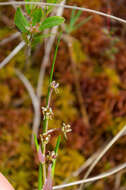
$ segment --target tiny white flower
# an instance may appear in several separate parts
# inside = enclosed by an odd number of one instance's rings
[[[52,81],[52,83],[50,85],[53,90],[57,93],[58,93],[58,91],[59,83],[56,83],[56,81]]]
[[[50,107],[42,107],[42,111],[44,118],[43,116],[44,121],[47,117],[47,119],[52,119],[53,113],[52,108]]]
[[[41,140],[44,144],[48,144],[49,141],[51,137],[51,135],[47,133],[44,133],[40,135]]]
[[[63,123],[62,129],[62,133],[63,132],[66,139],[67,139],[67,133],[71,132],[72,130],[70,125],[68,124]]]
[[[50,152],[49,150],[47,157],[49,162],[51,162],[56,159],[56,153],[53,151]]]

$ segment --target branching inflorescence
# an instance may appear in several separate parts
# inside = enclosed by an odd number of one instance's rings
[[[61,135],[58,136],[56,145],[54,150],[50,152],[50,151],[46,152],[46,147],[50,140],[53,131],[57,130],[64,133],[64,135],[67,139],[67,133],[70,132],[71,132],[71,128],[69,124],[67,124],[63,123],[63,125],[61,129],[48,130],[48,122],[51,118],[52,119],[54,113],[53,112],[51,106],[50,108],[51,96],[53,92],[57,92],[57,87],[58,89],[59,84],[52,80],[53,78],[54,67],[57,53],[59,43],[60,39],[59,38],[55,52],[51,70],[49,84],[47,96],[46,101],[46,107],[42,107],[43,121],[43,123],[42,134],[40,135],[41,143],[39,147],[36,136],[35,138],[36,146],[40,163],[39,170],[39,185],[38,189],[40,190],[43,186],[43,190],[51,189],[52,187],[52,179],[54,175],[55,166],[56,162],[57,153],[59,148],[61,137]],[[46,168],[48,168],[47,176],[46,174]]]

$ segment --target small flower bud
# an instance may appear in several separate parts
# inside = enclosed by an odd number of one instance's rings
[[[54,151],[50,152],[49,151],[47,157],[48,161],[52,163],[56,158],[56,155]]]
[[[62,133],[63,132],[66,139],[67,139],[67,133],[72,131],[71,126],[68,124],[63,123],[62,129]]]
[[[58,91],[59,83],[56,83],[56,81],[52,81],[51,86],[50,84],[51,88],[56,92],[54,93],[58,93]]]
[[[41,140],[44,144],[48,144],[49,141],[51,137],[51,135],[47,133],[44,133],[40,135]]]

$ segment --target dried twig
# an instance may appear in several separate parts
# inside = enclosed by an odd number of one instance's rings
[[[112,146],[117,140],[125,134],[126,130],[126,126],[124,126],[122,130],[112,139],[100,153],[99,155],[89,168],[84,177],[85,180],[90,174],[94,168],[100,160],[105,154]],[[83,189],[84,187],[85,186],[81,185],[80,189]]]
[[[115,177],[115,185],[114,189],[117,190],[121,190],[121,186],[120,188],[121,184],[121,179],[123,174],[126,173],[126,170],[122,170],[124,171],[121,171],[118,173],[117,174]]]
[[[102,148],[103,150],[103,147],[101,147],[98,151],[94,153],[91,157],[87,159],[83,165],[76,171],[73,172],[70,176],[66,178],[62,184],[64,184],[68,182],[72,177],[76,177],[80,175],[83,171],[91,165],[98,156],[101,151]],[[105,148],[106,143],[104,146]]]
[[[6,6],[15,4],[16,5],[32,4],[38,5],[43,7],[51,5],[57,7],[61,7],[71,9],[79,10],[91,13],[100,15],[101,16],[108,17],[115,20],[120,22],[122,23],[126,23],[126,20],[119,18],[115,16],[111,15],[98,11],[82,7],[72,6],[68,5],[56,4],[52,3],[38,2],[32,2],[16,1],[17,2],[11,1],[13,2],[0,2],[0,6]]]
[[[118,166],[113,169],[112,169],[107,172],[101,174],[97,176],[90,178],[81,180],[66,184],[62,185],[54,186],[53,189],[56,190],[54,189],[59,189],[68,187],[81,184],[93,182],[104,178],[108,177],[117,173],[126,168],[126,163],[125,163],[123,164],[122,164]]]
[[[17,32],[8,37],[0,41],[0,46],[2,46],[6,44],[19,37],[20,37],[21,33],[20,35],[20,32]]]
[[[38,132],[37,129],[39,128],[35,127],[40,125],[40,115],[41,117],[40,112],[40,106],[38,98],[36,95],[34,90],[32,86],[28,80],[20,71],[16,69],[15,72],[16,70],[16,74],[20,79],[22,81],[28,92],[30,97],[31,97],[32,102],[34,110],[34,114],[33,125],[34,132],[33,130],[33,135],[39,133]],[[32,143],[33,141],[33,136],[32,137]]]
[[[115,177],[115,185],[114,189],[117,190],[121,189],[120,188],[121,179],[122,175],[122,171],[118,173],[117,173]]]
[[[17,53],[25,46],[25,42],[23,41],[21,42],[20,42],[12,52],[0,63],[0,69],[4,67]]]

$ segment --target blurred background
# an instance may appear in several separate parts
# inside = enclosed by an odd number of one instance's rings
[[[126,25],[117,21],[97,15],[84,12],[79,15],[74,29],[70,29],[69,25],[71,18],[72,10],[65,9],[63,15],[67,21],[63,27],[64,32],[62,38],[59,48],[55,68],[54,78],[60,85],[58,95],[53,95],[51,105],[55,114],[53,119],[49,123],[49,128],[56,128],[60,127],[63,121],[72,125],[72,132],[68,136],[67,142],[62,138],[61,146],[57,162],[55,176],[55,184],[59,184],[76,180],[83,178],[87,167],[73,176],[73,172],[77,171],[85,164],[86,160],[96,153],[100,149],[121,130],[126,123]],[[15,72],[15,68],[19,69],[30,82],[33,88],[36,89],[38,77],[42,59],[44,56],[44,43],[41,42],[31,49],[31,54],[29,57],[29,50],[25,47],[4,67],[0,71],[0,170],[9,180],[14,186],[16,190],[29,190],[37,187],[37,182],[38,162],[35,149],[31,145],[31,140],[34,111],[31,99],[27,90],[20,78]],[[0,6],[0,61],[1,63],[21,41],[20,35],[16,38],[5,43],[1,43],[3,40],[8,38],[17,32],[14,22],[15,7],[11,6],[5,7]],[[111,14],[121,18],[126,19],[126,0],[68,0],[66,4],[85,7]],[[96,166],[90,175],[93,176],[106,171],[126,161],[126,137],[124,136],[110,149]],[[103,180],[86,185],[85,190],[126,190],[126,174],[124,170],[118,174]],[[41,106],[45,106],[45,99],[47,91],[50,67],[55,49],[57,43],[54,43],[51,53],[49,64],[47,66],[43,86],[41,101]],[[52,139],[51,149],[54,145],[56,140]],[[71,187],[68,189],[77,189],[77,187]],[[85,23],[81,22],[85,19]],[[41,126],[39,132],[41,134]],[[79,26],[77,25],[83,23]]]

